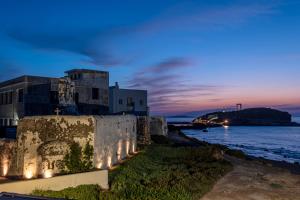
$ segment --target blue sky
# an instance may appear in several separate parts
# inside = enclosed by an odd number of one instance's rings
[[[119,81],[121,87],[145,89],[149,90],[149,103],[153,114],[175,114],[198,110],[233,107],[236,103],[243,103],[246,107],[265,106],[277,108],[300,114],[300,62],[300,2],[291,0],[282,1],[278,0],[259,1],[255,0],[215,1],[115,1],[43,0],[0,0],[0,80],[4,80],[24,74],[47,76],[63,76],[63,71],[73,68],[90,68],[110,71],[110,84]]]

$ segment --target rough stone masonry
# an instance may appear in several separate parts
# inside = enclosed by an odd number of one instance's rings
[[[47,174],[57,174],[62,172],[66,168],[63,161],[65,156],[70,151],[70,146],[73,142],[77,142],[82,148],[87,144],[92,145],[94,150],[93,165],[95,168],[104,169],[108,168],[120,161],[130,154],[135,152],[138,144],[143,145],[147,145],[151,142],[150,130],[154,131],[151,134],[166,135],[165,122],[164,118],[142,117],[138,117],[131,115],[114,115],[112,116],[44,116],[26,117],[21,120],[18,127],[16,140],[0,140],[0,176],[19,176],[29,178],[40,176]]]

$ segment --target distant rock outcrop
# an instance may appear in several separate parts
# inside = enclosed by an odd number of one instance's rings
[[[217,124],[224,125],[250,125],[273,126],[278,126],[299,125],[291,121],[292,117],[289,113],[269,108],[249,108],[251,109],[246,109],[238,111],[224,112],[215,112],[207,114],[197,118],[192,122],[195,124],[200,124],[213,125]]]

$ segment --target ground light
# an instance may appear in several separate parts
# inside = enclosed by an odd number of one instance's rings
[[[53,177],[53,174],[51,170],[46,170],[44,173],[44,178],[49,178]]]
[[[33,177],[33,173],[32,170],[26,170],[25,175],[26,180],[27,179],[31,179]]]

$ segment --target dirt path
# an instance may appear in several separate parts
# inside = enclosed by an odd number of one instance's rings
[[[256,161],[250,161],[240,160],[236,158],[230,157],[226,157],[234,166],[234,170],[218,181],[212,190],[200,200],[300,200],[300,175],[296,175],[292,174],[288,171],[280,168],[276,168],[271,166],[264,165]]]

